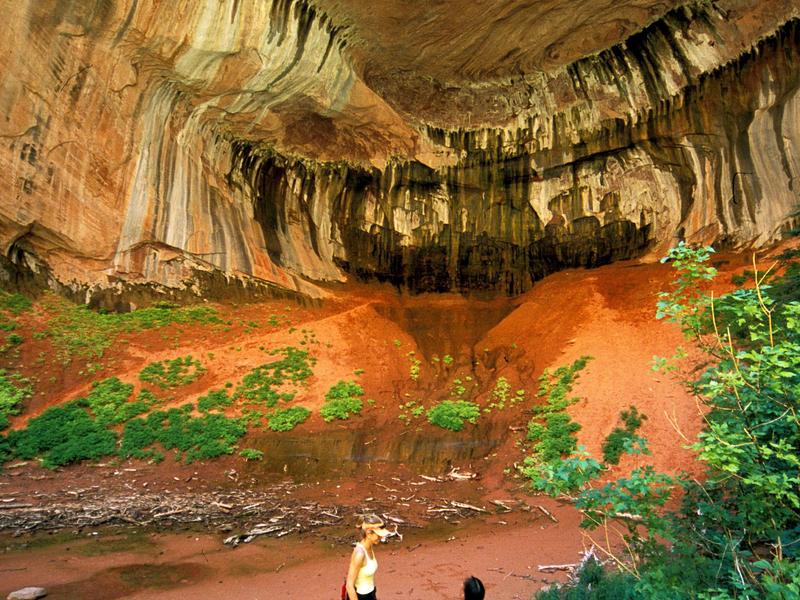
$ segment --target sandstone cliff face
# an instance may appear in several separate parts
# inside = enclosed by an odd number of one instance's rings
[[[259,291],[280,288],[311,295],[325,294],[313,282],[343,280],[348,274],[390,281],[415,291],[491,289],[515,294],[556,269],[661,253],[677,240],[733,246],[762,245],[778,238],[800,200],[800,26],[796,1],[723,0],[686,6],[642,0],[617,3],[573,24],[547,2],[511,0],[479,15],[471,3],[453,3],[450,14],[412,2],[401,25],[393,17],[398,5],[380,1],[368,12],[355,1],[230,0],[205,2],[115,0],[3,0],[9,27],[2,36],[0,102],[5,118],[0,124],[0,239],[8,271],[37,270],[49,283],[93,296],[126,295],[137,285],[179,294],[223,292],[229,283]],[[549,38],[533,25],[550,19]]]

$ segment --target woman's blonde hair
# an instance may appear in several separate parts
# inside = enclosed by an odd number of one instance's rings
[[[359,528],[360,539],[364,539],[367,534],[367,529],[364,528],[364,525],[383,525],[383,520],[377,514],[373,513],[368,513],[366,514],[360,515],[357,524],[358,530]]]

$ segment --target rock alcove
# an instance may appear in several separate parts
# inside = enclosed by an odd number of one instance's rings
[[[48,286],[92,304],[122,309],[164,296],[180,299],[266,293],[324,297],[326,284],[352,277],[389,282],[408,292],[524,292],[537,280],[564,267],[594,266],[632,257],[657,257],[678,240],[734,248],[765,245],[782,237],[800,197],[800,55],[798,5],[791,0],[569,2],[512,0],[496,3],[360,2],[356,0],[231,0],[192,4],[127,0],[27,0],[7,6],[4,34],[0,167],[0,239],[5,273],[20,285]]]

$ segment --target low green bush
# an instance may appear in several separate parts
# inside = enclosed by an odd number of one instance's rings
[[[19,315],[31,309],[33,304],[30,299],[18,293],[12,294],[8,294],[5,292],[0,292],[0,309],[8,311],[15,315]]]
[[[301,406],[292,407],[274,410],[268,417],[268,426],[271,430],[281,432],[289,431],[306,420],[311,414],[310,410]]]
[[[603,458],[607,464],[618,465],[621,456],[636,438],[636,432],[647,417],[643,414],[639,413],[635,406],[630,406],[630,409],[620,412],[620,418],[623,423],[624,427],[615,427],[605,440],[602,446]]]
[[[189,384],[203,374],[205,370],[202,364],[191,356],[186,356],[173,359],[160,361],[149,364],[140,371],[139,380],[156,385],[164,389],[177,387]]]
[[[78,400],[80,404],[89,408],[100,425],[120,424],[148,410],[149,404],[141,399],[134,402],[128,402],[133,389],[133,385],[121,382],[118,378],[112,377],[92,384],[92,389],[86,398]]]
[[[271,354],[283,353],[283,358],[257,367],[248,373],[237,387],[233,397],[243,397],[253,403],[263,404],[270,408],[275,406],[279,400],[288,401],[294,399],[295,393],[290,391],[279,391],[280,387],[287,383],[298,384],[304,381],[313,374],[312,366],[316,361],[308,352],[291,347],[286,347],[271,352]]]
[[[364,389],[357,383],[350,381],[341,380],[333,385],[325,395],[326,400],[329,401],[354,397],[361,397],[364,393]]]
[[[256,449],[250,448],[243,448],[239,453],[239,455],[248,461],[255,460],[262,460],[264,455],[262,451]]]
[[[77,400],[58,406],[49,408],[40,415],[30,420],[26,428],[10,432],[8,436],[8,441],[14,454],[20,458],[28,460],[41,456],[44,467],[52,468],[87,459],[95,459],[115,453],[116,435],[90,417]]]
[[[134,419],[126,424],[119,452],[122,457],[148,458],[153,455],[152,445],[158,443],[168,450],[172,449],[188,463],[200,460],[233,453],[235,444],[246,432],[246,424],[240,419],[228,418],[220,414],[206,414],[200,417],[191,417],[192,404],[187,404],[180,408],[173,408],[166,411],[154,411],[145,418]]]
[[[9,417],[20,413],[21,409],[21,403],[32,395],[32,389],[27,380],[15,374],[8,373],[8,372],[0,368],[0,432],[9,425]]]
[[[461,400],[446,400],[437,404],[428,410],[427,415],[428,421],[432,424],[445,429],[458,432],[463,428],[465,421],[476,425],[477,420],[480,415],[480,409],[478,405],[472,402]]]
[[[636,578],[630,574],[608,571],[596,560],[590,559],[577,571],[575,580],[563,585],[556,584],[544,591],[540,591],[535,594],[535,600],[646,600],[648,597],[635,590]]]
[[[558,494],[568,493],[581,487],[601,470],[601,465],[578,447],[576,434],[581,428],[566,412],[567,407],[579,399],[568,395],[580,370],[584,368],[591,357],[583,356],[568,366],[562,366],[552,372],[545,370],[539,379],[540,385],[537,396],[546,398],[546,402],[533,408],[534,416],[528,423],[526,441],[534,452],[523,461],[522,474],[530,479],[535,490]]]
[[[53,294],[45,294],[41,303],[49,317],[47,333],[53,342],[58,356],[62,361],[67,362],[75,357],[100,359],[121,333],[138,331],[166,326],[174,323],[215,324],[222,323],[214,309],[204,306],[193,306],[182,308],[166,303],[125,313],[103,313],[94,311],[83,305],[76,305]]]
[[[329,422],[336,419],[341,420],[347,419],[352,415],[359,414],[363,407],[363,403],[360,398],[364,393],[363,388],[355,382],[341,380],[333,385],[325,395],[326,402],[321,409],[320,413],[325,421]]]
[[[220,410],[231,405],[233,400],[223,388],[219,390],[212,390],[207,394],[200,397],[197,402],[197,407],[200,412],[207,413],[213,410]]]
[[[565,412],[543,415],[544,423],[530,420],[527,430],[527,441],[534,442],[533,449],[542,461],[548,462],[557,460],[572,453],[577,447],[577,440],[575,435],[581,428],[579,424],[573,421],[571,417]]]
[[[319,411],[325,421],[329,422],[333,420],[346,420],[352,415],[360,414],[363,407],[363,402],[357,398],[346,398],[342,399],[338,399],[327,402]]]

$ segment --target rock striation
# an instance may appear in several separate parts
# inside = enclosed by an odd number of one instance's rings
[[[683,3],[634,0],[611,2],[507,0],[488,8],[481,3],[375,2],[366,10],[357,0],[226,0],[207,2],[116,0],[5,0],[7,27],[2,34],[0,102],[5,118],[0,123],[0,244],[6,277],[38,281],[88,302],[122,308],[160,294],[173,296],[278,293],[324,296],[320,282],[343,281],[348,275],[390,282],[411,291],[488,290],[516,294],[557,269],[660,254],[678,240],[735,247],[768,245],[788,229],[800,198],[800,9],[792,0],[724,0]]]

